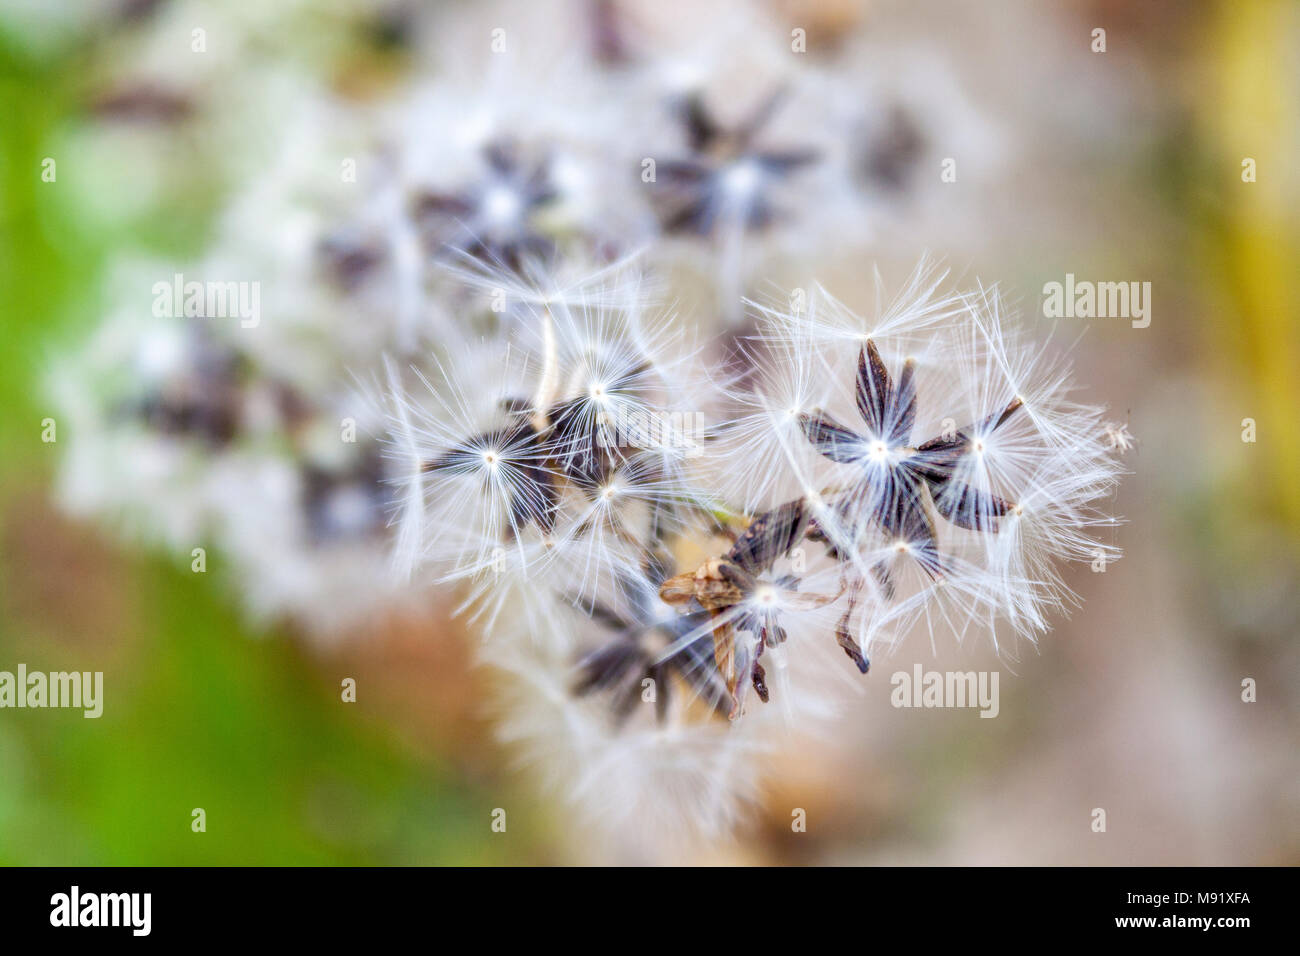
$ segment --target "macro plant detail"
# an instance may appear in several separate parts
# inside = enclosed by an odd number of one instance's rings
[[[720,124],[699,95],[690,95],[678,106],[689,149],[689,157],[662,162],[658,169],[666,195],[663,228],[669,233],[685,231],[708,236],[721,228],[760,229],[772,223],[778,212],[768,194],[771,184],[795,176],[801,168],[818,160],[817,151],[806,148],[772,148],[758,143],[767,119],[781,105],[782,91],[778,90],[765,98],[752,112],[731,129]]]
[[[588,775],[637,774],[626,762],[643,759],[640,738],[671,750],[697,734],[721,751],[762,752],[776,728],[825,719],[844,669],[867,676],[871,660],[911,634],[958,642],[983,636],[1014,654],[1012,637],[1034,641],[1074,597],[1056,571],[1063,562],[1119,556],[1101,537],[1116,521],[1101,511],[1121,472],[1118,447],[1100,408],[1075,402],[1067,368],[1011,324],[994,290],[943,294],[944,276],[923,263],[894,302],[877,316],[859,317],[818,289],[806,311],[753,305],[758,327],[720,378],[705,350],[676,340],[642,303],[597,293],[600,305],[523,303],[485,352],[512,360],[497,390],[472,398],[478,342],[412,389],[393,388],[392,449],[405,466],[398,536],[408,547],[408,568],[432,567],[435,579],[465,595],[464,609],[482,628],[488,660],[510,673],[534,655],[523,686],[552,673],[547,692],[519,691],[514,737],[545,753],[565,746],[564,738],[537,743],[538,727],[590,725],[600,748],[582,759]],[[704,434],[614,428],[615,421],[687,419],[673,413],[682,395],[708,410]],[[706,790],[729,802],[733,780],[707,775]],[[694,780],[701,765],[688,761],[682,772]]]
[[[550,239],[533,227],[533,218],[543,213],[547,204],[556,198],[557,191],[552,184],[548,161],[544,156],[534,164],[526,165],[517,145],[507,141],[487,143],[483,150],[486,175],[482,183],[458,192],[442,193],[434,191],[420,193],[414,200],[414,217],[421,232],[428,234],[428,245],[435,250],[452,250],[517,267],[522,257],[546,255],[550,248]]]
[[[861,275],[883,249],[869,240],[905,198],[923,197],[934,132],[948,117],[879,91],[868,103],[834,95],[861,66],[790,67],[784,44],[756,38],[748,49],[782,67],[760,85],[722,69],[676,70],[685,41],[656,50],[613,42],[622,32],[605,22],[600,46],[551,63],[544,43],[472,57],[482,31],[448,30],[438,51],[461,72],[420,75],[366,103],[322,94],[279,124],[259,175],[240,181],[194,262],[121,261],[96,338],[54,364],[51,389],[79,435],[61,468],[64,505],[183,555],[199,542],[225,555],[234,592],[257,620],[282,622],[326,649],[354,639],[388,615],[459,614],[482,666],[502,679],[494,700],[502,733],[600,827],[691,836],[726,831],[761,787],[765,760],[787,733],[833,727],[841,684],[875,694],[870,665],[904,641],[989,641],[1010,657],[1077,601],[1061,569],[1069,563],[1118,558],[1108,506],[1133,437],[1079,397],[1066,359],[1009,315],[996,288],[962,288],[922,256],[891,299],[875,274],[875,308],[858,313],[813,282],[822,269]],[[259,284],[265,320],[245,327],[228,315],[165,316],[139,308],[139,290],[184,268],[195,275],[245,275]],[[792,273],[808,278],[787,296],[769,298]]]

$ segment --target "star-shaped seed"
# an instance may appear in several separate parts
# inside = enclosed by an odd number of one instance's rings
[[[720,222],[738,224],[745,230],[761,229],[773,221],[778,212],[771,195],[773,188],[819,157],[815,149],[779,149],[760,146],[756,140],[781,101],[782,90],[769,96],[746,120],[731,129],[719,125],[698,94],[685,98],[679,108],[680,119],[685,128],[690,156],[662,162],[658,167],[659,182],[664,195],[663,228],[670,233],[690,232],[699,235],[711,235]]]
[[[787,555],[808,534],[811,524],[804,500],[795,499],[757,517],[721,558],[710,560],[696,570],[663,581],[659,595],[669,604],[704,608],[713,618],[713,657],[733,702],[728,716],[734,717],[740,712],[744,680],[752,684],[763,703],[769,699],[765,671],[760,662],[764,649],[782,644],[788,636],[779,621],[784,608],[812,609],[830,604],[840,596],[800,593],[800,580],[790,573],[773,579],[770,574],[777,559]],[[754,639],[752,648],[737,647],[737,631],[750,633]]]
[[[578,696],[611,690],[615,695],[615,719],[625,720],[642,698],[644,679],[654,680],[656,715],[661,722],[666,718],[671,698],[673,675],[679,678],[713,711],[727,714],[732,698],[715,664],[710,638],[706,633],[661,660],[662,653],[693,633],[701,630],[710,617],[702,610],[680,614],[668,608],[657,592],[667,573],[664,560],[649,560],[643,576],[621,578],[619,583],[628,612],[617,611],[599,601],[591,602],[587,608],[594,620],[614,635],[614,639],[580,660],[574,691]]]
[[[895,382],[873,341],[868,340],[860,351],[856,381],[855,402],[866,429],[862,433],[844,426],[820,411],[799,416],[804,435],[821,455],[837,463],[863,465],[866,474],[847,500],[839,502],[843,511],[852,511],[852,504],[866,494],[872,495],[875,511],[870,517],[885,534],[910,544],[922,564],[935,575],[941,573],[934,530],[925,508],[927,495],[933,501],[936,511],[953,524],[967,529],[997,531],[998,520],[1013,506],[997,495],[975,488],[955,477],[963,459],[978,450],[976,436],[987,436],[1003,425],[1022,404],[1019,398],[981,422],[912,446],[911,442],[917,411],[914,362],[907,360]]]
[[[479,476],[503,489],[508,502],[509,535],[517,537],[527,526],[535,524],[543,534],[549,535],[553,530],[560,502],[560,489],[552,464],[552,450],[548,444],[546,432],[535,429],[525,413],[515,413],[507,426],[465,439],[435,459],[423,462],[422,471]]]
[[[544,257],[553,250],[553,242],[537,228],[536,215],[559,196],[553,183],[550,158],[546,157],[531,163],[525,161],[518,146],[506,140],[498,140],[488,144],[482,151],[487,173],[482,179],[455,192],[423,191],[414,200],[414,216],[431,246],[449,248],[485,262],[504,265],[517,270],[525,259]]]

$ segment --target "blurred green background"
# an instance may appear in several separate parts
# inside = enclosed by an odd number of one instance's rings
[[[87,116],[90,91],[84,70],[102,36],[86,36],[48,50],[31,50],[12,34],[0,34],[0,385],[0,669],[103,670],[107,705],[97,721],[70,710],[5,710],[0,716],[0,863],[38,865],[177,864],[486,864],[530,861],[545,842],[523,808],[505,835],[490,832],[491,809],[513,806],[495,768],[490,733],[468,734],[475,746],[449,751],[447,729],[477,721],[476,704],[462,686],[466,663],[416,633],[392,636],[366,661],[354,651],[308,656],[288,634],[252,632],[218,585],[220,557],[206,578],[190,573],[189,558],[134,553],[59,514],[48,496],[60,445],[40,442],[40,421],[52,413],[41,382],[52,349],[93,329],[103,306],[99,292],[108,260],[124,244],[178,258],[202,248],[221,189],[191,190],[122,224],[103,228],[68,202],[63,184],[89,173],[57,148]],[[40,181],[40,162],[51,153],[60,156],[57,186]],[[358,678],[357,703],[340,702],[340,681]],[[206,810],[207,832],[191,832],[191,810]],[[399,681],[414,665],[425,678],[404,689]],[[97,172],[130,179],[129,168]]]

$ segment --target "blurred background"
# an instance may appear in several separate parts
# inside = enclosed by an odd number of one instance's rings
[[[918,189],[860,249],[819,262],[819,278],[850,304],[869,305],[863,258],[901,276],[928,250],[965,280],[997,281],[1030,323],[1072,349],[1085,400],[1104,402],[1138,439],[1112,506],[1124,559],[1100,573],[1079,565],[1067,577],[1083,604],[1041,643],[1000,664],[990,648],[909,645],[870,674],[829,737],[785,749],[747,826],[682,862],[929,864],[1300,864],[1300,428],[1300,6],[1286,0],[998,3],[755,0],[762,17],[806,28],[811,54],[851,61],[882,54],[913,66],[898,83],[921,114],[959,96],[980,124],[956,124],[951,154],[963,157],[961,135],[987,145],[954,214]],[[486,686],[449,604],[374,616],[337,642],[308,641],[292,624],[251,623],[222,573],[191,574],[190,556],[135,544],[60,509],[51,491],[66,441],[42,443],[51,360],[92,333],[107,308],[105,284],[122,250],[178,261],[202,252],[241,174],[222,156],[232,125],[272,72],[289,69],[352,103],[378,102],[431,54],[419,37],[424,7],[413,2],[272,3],[242,19],[198,2],[0,0],[0,436],[0,669],[104,671],[106,713],[94,721],[73,710],[0,710],[0,862],[8,864],[509,864],[627,862],[548,802],[493,737]],[[920,662],[928,669],[1001,669],[1001,716],[992,721],[965,710],[902,711],[890,707],[888,674]],[[1041,289],[1065,276],[1152,283],[1152,322],[1042,318]],[[161,32],[222,19],[245,32],[206,76],[156,70],[148,83],[133,76]],[[567,2],[574,37],[588,37],[618,4]],[[58,185],[41,181],[42,159],[60,156]],[[808,833],[791,833],[790,806],[808,809]],[[471,18],[474,4],[448,3],[439,17]],[[357,703],[339,703],[340,680],[357,679]],[[490,829],[495,807],[510,808],[508,833]],[[190,832],[192,808],[206,809],[207,833]],[[1093,808],[1107,810],[1107,833],[1091,831]],[[1257,682],[1257,702],[1242,702],[1244,678]],[[1244,419],[1254,419],[1256,441],[1242,441]]]

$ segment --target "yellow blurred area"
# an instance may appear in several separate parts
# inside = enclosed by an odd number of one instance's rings
[[[1221,285],[1226,308],[1209,323],[1215,344],[1208,357],[1231,356],[1237,368],[1218,370],[1240,402],[1244,416],[1257,418],[1269,451],[1258,458],[1260,474],[1242,477],[1266,485],[1269,508],[1300,532],[1300,304],[1300,160],[1300,83],[1297,79],[1297,37],[1300,33],[1300,5],[1282,0],[1245,0],[1220,3],[1201,40],[1201,54],[1210,65],[1196,98],[1199,120],[1215,149],[1221,172],[1240,183],[1223,205],[1223,225],[1206,238],[1209,251],[1222,261]],[[1245,160],[1255,162],[1254,182],[1243,182]]]

